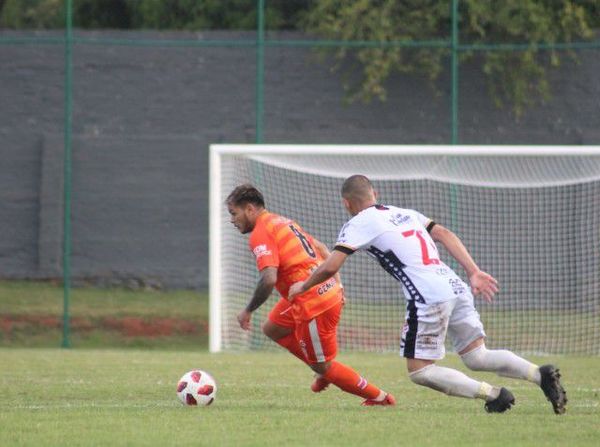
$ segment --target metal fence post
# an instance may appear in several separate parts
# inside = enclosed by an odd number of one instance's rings
[[[256,139],[256,143],[259,144],[263,142],[263,125],[264,103],[264,36],[265,28],[264,21],[264,11],[265,7],[264,0],[258,0],[257,11],[257,37],[256,60]]]
[[[451,57],[451,127],[451,144],[458,144],[458,45],[459,41],[458,30],[458,0],[452,0],[451,22],[452,24]]]
[[[451,19],[451,26],[452,30],[451,39],[451,144],[455,145],[458,144],[458,40],[458,0],[452,0]],[[457,188],[456,184],[452,184],[450,190],[450,220],[448,224],[451,229],[454,229],[457,223]],[[454,258],[450,258],[450,267],[457,270],[458,264]],[[452,166],[455,164],[452,160]]]
[[[71,281],[71,213],[72,163],[72,48],[73,40],[72,19],[73,11],[72,0],[66,0],[66,8],[65,49],[65,87],[64,98],[65,102],[64,107],[64,179],[63,188],[64,198],[63,271],[63,334],[62,347],[67,348],[71,346],[70,333],[70,319],[69,308]]]

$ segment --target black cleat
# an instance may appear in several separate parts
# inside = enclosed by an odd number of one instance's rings
[[[540,386],[548,400],[552,404],[555,414],[564,414],[566,410],[567,397],[565,391],[560,382],[560,376],[559,369],[552,365],[544,365],[539,368],[541,378],[541,382]]]
[[[515,403],[515,399],[512,393],[506,388],[502,387],[499,394],[497,398],[491,401],[485,403],[484,408],[489,413],[502,413],[510,409],[513,404]]]

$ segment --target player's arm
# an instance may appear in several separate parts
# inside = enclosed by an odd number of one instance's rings
[[[323,259],[328,259],[330,252],[327,246],[318,240],[313,238],[313,244]],[[341,282],[341,278],[339,272],[340,271],[336,272],[334,276],[338,284],[343,287]]]
[[[442,244],[447,250],[459,263],[465,270],[468,276],[470,277],[475,273],[480,270],[475,262],[462,242],[455,233],[439,224],[435,224],[430,230],[430,234],[433,240]]]
[[[338,272],[347,258],[348,254],[334,249],[324,262],[316,269],[306,281],[297,282],[290,287],[288,294],[288,299],[291,300],[296,296],[307,291],[311,288],[325,281],[338,273]]]
[[[486,301],[491,302],[494,295],[498,290],[498,284],[495,278],[485,272],[481,271],[458,236],[450,230],[438,224],[433,223],[433,226],[428,226],[429,231],[432,238],[435,242],[440,242],[465,270],[470,280],[472,289],[474,294],[482,294]]]
[[[251,313],[257,309],[267,300],[276,284],[277,280],[277,267],[266,267],[260,271],[260,277],[256,286],[253,296],[245,308],[238,316],[238,321],[241,327],[246,330],[250,330],[250,319]]]

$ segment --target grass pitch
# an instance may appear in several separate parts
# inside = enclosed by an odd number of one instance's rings
[[[517,405],[506,414],[486,414],[482,401],[449,397],[415,385],[408,380],[403,360],[395,355],[359,354],[341,355],[340,360],[351,365],[369,379],[394,394],[399,402],[395,408],[361,407],[359,398],[344,393],[332,386],[318,396],[309,391],[312,376],[308,368],[285,353],[211,354],[204,352],[177,351],[24,349],[0,348],[0,446],[37,445],[136,445],[277,446],[300,445],[379,446],[390,445],[431,446],[495,445],[500,446],[598,445],[600,435],[600,357],[560,357],[532,358],[539,363],[555,362],[561,369],[569,399],[567,415],[556,416],[538,388],[525,382],[479,373],[471,375],[492,383],[509,387],[516,396]],[[184,407],[176,400],[175,387],[180,375],[193,368],[205,369],[214,375],[218,384],[217,398],[212,406],[204,408]],[[442,364],[465,370],[455,355],[450,355]]]
[[[208,294],[186,290],[173,291],[129,290],[121,288],[110,288],[104,289],[88,287],[71,289],[70,312],[71,321],[70,342],[74,348],[117,348],[197,350],[208,348]],[[60,347],[63,336],[62,326],[63,316],[63,288],[48,282],[0,281],[0,347],[33,347],[37,348]]]

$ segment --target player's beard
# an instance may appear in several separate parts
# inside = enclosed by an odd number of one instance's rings
[[[250,233],[253,229],[253,227],[248,220],[245,222],[240,224],[240,225],[238,228],[241,234],[246,234]]]

